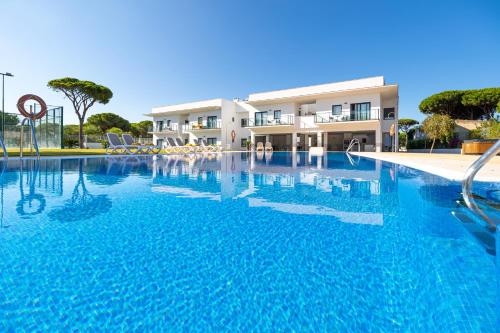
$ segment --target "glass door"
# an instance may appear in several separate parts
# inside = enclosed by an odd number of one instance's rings
[[[207,128],[217,128],[217,116],[208,116],[207,119]]]
[[[370,115],[371,109],[371,105],[370,101],[365,103],[359,103],[351,104],[351,108],[350,119],[352,121],[364,120],[368,120],[371,119]]]
[[[256,112],[255,115],[255,126],[263,126],[267,124],[267,111],[265,112]]]

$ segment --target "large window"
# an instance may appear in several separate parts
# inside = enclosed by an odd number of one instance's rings
[[[217,143],[217,139],[215,138],[207,138],[207,144],[210,145],[216,145]]]
[[[255,126],[262,126],[267,125],[267,111],[263,112],[256,112],[255,115]]]
[[[198,117],[198,125],[202,126],[203,124],[203,117]]]
[[[354,121],[365,120],[369,120],[371,119],[370,115],[371,109],[371,104],[370,102],[366,102],[364,103],[357,103],[351,104],[351,107],[350,120]]]
[[[332,115],[341,115],[342,113],[342,105],[332,105]]]
[[[392,108],[384,108],[383,111],[383,115],[384,119],[389,120],[394,119],[395,115],[395,108],[391,107]]]
[[[211,116],[207,117],[207,127],[210,128],[217,128],[217,116]]]
[[[246,148],[247,146],[247,138],[242,138],[241,141],[241,147],[242,147]]]
[[[162,131],[163,129],[163,121],[157,121],[157,131]]]
[[[274,119],[276,120],[280,120],[281,118],[281,110],[274,110]]]

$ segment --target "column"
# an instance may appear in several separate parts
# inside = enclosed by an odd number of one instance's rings
[[[382,140],[383,140],[382,135],[382,131],[379,125],[375,133],[375,138],[376,152],[381,152],[382,150],[383,143]]]
[[[292,135],[292,152],[295,153],[296,153],[297,149],[297,133],[293,132]]]
[[[265,138],[266,142],[265,140],[265,143],[270,142],[270,135],[266,135]]]
[[[323,145],[325,153],[328,149],[328,132],[325,132],[324,135]]]
[[[251,144],[251,151],[254,151],[255,149],[255,134],[252,130],[251,132],[250,138]]]
[[[322,147],[322,134],[321,132],[317,132],[317,147]]]
[[[309,148],[309,134],[306,133],[304,136],[304,148],[307,152]]]

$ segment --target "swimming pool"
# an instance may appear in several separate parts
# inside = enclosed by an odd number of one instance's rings
[[[50,159],[1,162],[0,295],[0,331],[19,330],[86,330],[293,331],[461,331],[494,332],[496,327],[497,275],[494,256],[451,212],[459,211],[460,187],[458,183],[399,165],[336,153],[321,157],[311,157],[304,153],[275,153],[271,155],[250,155],[243,152],[192,156],[116,157]],[[475,191],[491,200],[498,200],[499,184],[480,183],[475,185]]]

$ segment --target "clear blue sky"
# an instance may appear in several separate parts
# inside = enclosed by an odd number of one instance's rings
[[[11,71],[16,77],[6,79],[6,111],[13,110],[18,96],[28,92],[40,95],[50,104],[65,106],[65,123],[77,123],[69,102],[46,87],[47,80],[67,76],[94,81],[112,88],[115,96],[108,105],[94,107],[91,113],[114,112],[132,121],[146,119],[143,115],[154,106],[218,97],[247,97],[247,93],[330,82],[384,74],[387,82],[400,84],[400,117],[424,118],[417,110],[421,99],[440,90],[500,86],[500,1],[400,1],[221,1],[44,1],[1,0],[0,5],[0,72]]]

